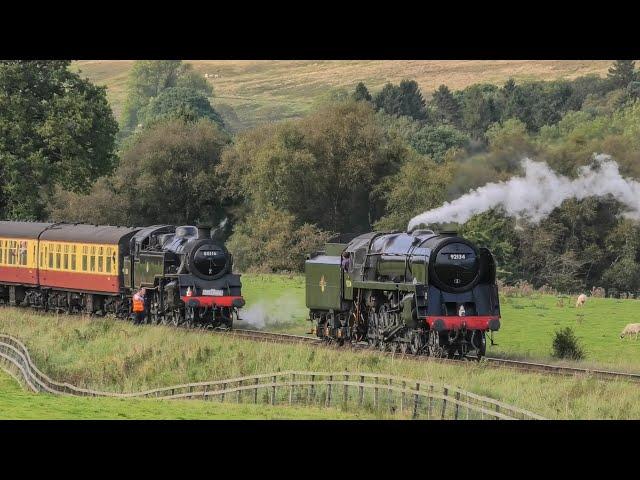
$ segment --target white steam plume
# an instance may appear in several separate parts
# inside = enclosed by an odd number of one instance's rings
[[[499,207],[509,216],[527,220],[536,224],[546,217],[565,200],[572,198],[580,200],[589,197],[605,197],[610,195],[623,204],[628,209],[623,214],[626,218],[640,219],[640,182],[621,177],[617,163],[606,154],[595,155],[596,167],[581,167],[577,178],[573,179],[557,174],[545,162],[537,162],[525,157],[522,163],[525,172],[524,176],[515,177],[503,182],[487,184],[437,208],[430,210],[411,219],[408,226],[409,231],[420,224],[443,223],[453,222],[462,224],[477,214]]]
[[[280,327],[295,323],[297,318],[306,315],[306,309],[300,298],[290,293],[271,299],[260,299],[254,302],[248,307],[241,309],[240,314],[240,319],[235,326],[242,328],[250,328],[260,330]]]

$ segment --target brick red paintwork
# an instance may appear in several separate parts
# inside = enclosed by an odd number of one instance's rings
[[[16,267],[0,266],[0,283],[6,283],[30,285],[37,285],[38,281],[37,268],[21,267]]]
[[[500,317],[498,316],[426,316],[426,322],[431,329],[437,320],[442,320],[444,323],[444,328],[441,330],[457,330],[464,326],[469,330],[489,330],[489,325],[491,320],[495,320],[499,321]]]
[[[40,286],[47,287],[70,290],[76,290],[111,293],[119,293],[120,289],[119,279],[117,275],[109,275],[85,273],[46,270],[45,270],[40,269]]]
[[[224,307],[233,307],[233,301],[237,299],[242,299],[242,296],[221,296],[217,297],[213,296],[181,296],[182,301],[187,305],[189,301],[197,300],[200,307],[209,307],[213,306]]]

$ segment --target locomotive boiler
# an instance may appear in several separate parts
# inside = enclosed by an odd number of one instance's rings
[[[486,351],[486,333],[500,328],[500,311],[494,257],[488,249],[479,247],[450,231],[415,230],[411,232],[374,232],[361,235],[336,237],[327,243],[324,251],[310,254],[305,264],[306,288],[306,302],[315,334],[323,339],[340,343],[365,341],[381,350],[420,353],[441,357],[482,357]]]

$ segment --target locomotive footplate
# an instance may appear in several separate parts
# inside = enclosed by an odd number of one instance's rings
[[[497,331],[500,327],[500,316],[428,316],[425,320],[431,329],[438,331],[457,330],[465,327],[468,330],[484,330]]]

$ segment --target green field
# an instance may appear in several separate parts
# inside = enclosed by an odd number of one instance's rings
[[[640,372],[640,340],[620,339],[619,335],[626,324],[640,322],[640,301],[597,298],[589,298],[583,308],[575,309],[576,296],[560,298],[550,295],[535,294],[529,297],[507,297],[501,294],[502,322],[501,330],[494,335],[495,346],[488,345],[487,354],[491,356],[505,356],[558,362],[551,358],[552,351],[551,347],[554,333],[561,328],[568,326],[572,327],[585,348],[586,358],[580,363],[591,366],[600,366]],[[245,275],[242,277],[244,294],[249,308],[257,302],[261,305],[266,329],[300,334],[310,331],[310,323],[306,321],[308,311],[305,307],[304,276]],[[282,321],[276,321],[280,306],[290,307],[282,313]]]
[[[302,407],[283,407],[264,405],[221,403],[198,400],[161,400],[64,397],[41,393],[37,394],[25,391],[11,376],[0,370],[0,420],[13,419],[134,419],[142,420],[159,419],[222,419],[226,420],[237,419],[361,419],[368,418],[366,414],[344,412],[334,408]]]
[[[244,129],[265,122],[297,117],[307,113],[332,92],[338,89],[352,89],[362,80],[374,93],[388,82],[396,83],[404,79],[416,79],[426,98],[443,83],[454,89],[459,89],[475,83],[491,83],[500,85],[510,77],[518,81],[533,80],[571,79],[588,74],[605,75],[612,61],[542,60],[444,60],[418,61],[400,60],[382,61],[342,60],[338,61],[324,60],[185,60],[201,73],[210,75],[208,80],[214,89],[213,105],[223,111],[221,103],[231,107],[238,116],[239,125]],[[106,85],[108,98],[116,116],[120,116],[125,98],[127,77],[133,61],[127,60],[81,60],[73,63],[72,68],[99,85]]]

